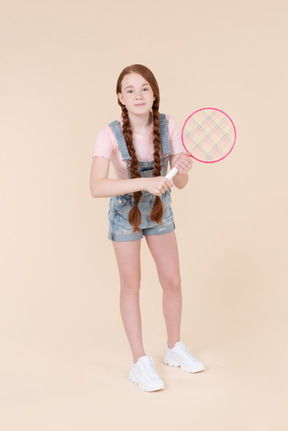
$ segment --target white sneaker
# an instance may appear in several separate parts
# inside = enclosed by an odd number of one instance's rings
[[[129,379],[133,382],[139,385],[142,390],[149,391],[156,391],[164,388],[164,383],[155,370],[153,360],[151,356],[145,355],[138,358],[137,362],[133,364],[129,374]]]
[[[168,342],[166,342],[166,350],[164,355],[163,362],[168,365],[176,367],[180,366],[184,370],[188,372],[198,372],[204,370],[205,368],[204,364],[197,359],[188,349],[182,341],[178,341],[173,348],[168,348]]]

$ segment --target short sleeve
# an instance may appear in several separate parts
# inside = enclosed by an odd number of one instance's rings
[[[94,145],[94,149],[92,157],[98,156],[99,157],[104,157],[110,160],[111,160],[112,154],[115,148],[115,143],[113,137],[113,133],[110,127],[106,126],[101,129],[96,137],[96,139]]]
[[[168,121],[169,142],[170,144],[171,155],[174,155],[183,152],[184,150],[181,138],[181,133],[179,128],[176,122],[171,116],[166,114],[166,117]]]

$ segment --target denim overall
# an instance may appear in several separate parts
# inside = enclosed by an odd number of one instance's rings
[[[141,239],[145,235],[157,235],[172,232],[175,228],[174,220],[171,205],[171,191],[169,187],[167,191],[160,196],[164,207],[162,220],[164,224],[159,224],[153,221],[149,218],[156,196],[147,191],[143,190],[141,198],[138,204],[138,207],[141,213],[141,223],[139,227],[140,231],[133,232],[133,228],[128,221],[128,216],[131,209],[135,204],[135,200],[132,193],[125,194],[114,196],[110,198],[108,218],[109,222],[109,230],[108,239],[116,241],[128,241]],[[165,176],[167,172],[170,150],[168,128],[168,121],[165,114],[159,114],[159,123],[163,157],[160,159],[161,169],[161,176]],[[130,165],[132,157],[129,154],[120,124],[117,120],[108,124],[112,129],[117,141],[122,156],[122,160],[126,162],[128,174],[128,178],[131,178],[130,173]],[[154,161],[144,162],[139,162],[138,170],[141,176],[147,178],[153,176],[154,168]]]

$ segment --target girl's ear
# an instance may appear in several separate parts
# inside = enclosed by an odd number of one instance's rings
[[[123,104],[123,97],[121,93],[118,93],[118,97],[121,103]]]

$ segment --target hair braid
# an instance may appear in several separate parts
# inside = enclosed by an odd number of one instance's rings
[[[153,132],[154,140],[153,138],[154,150],[154,168],[153,177],[160,176],[161,174],[160,151],[161,143],[161,139],[159,123],[159,101],[155,100],[152,108],[153,112],[153,116],[154,124]],[[162,201],[159,196],[156,196],[152,210],[150,214],[150,218],[151,220],[162,224],[163,210],[163,206]]]
[[[128,151],[131,157],[132,157],[130,165],[130,174],[131,178],[140,178],[141,176],[138,170],[139,163],[136,154],[135,149],[133,143],[132,131],[129,119],[128,112],[125,106],[123,104],[122,108],[123,128],[123,133],[127,146]],[[130,224],[133,226],[133,233],[137,230],[140,231],[139,226],[141,223],[141,213],[139,209],[138,204],[140,200],[142,195],[141,191],[133,192],[133,196],[135,200],[135,204],[131,210],[130,210],[128,219]]]

